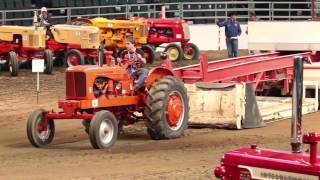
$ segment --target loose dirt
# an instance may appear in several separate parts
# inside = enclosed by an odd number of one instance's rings
[[[9,77],[8,72],[0,72],[0,79],[0,179],[64,179],[68,180],[117,179],[214,179],[213,172],[215,166],[219,163],[221,155],[227,151],[242,146],[247,146],[252,143],[256,143],[263,147],[284,150],[289,150],[290,120],[285,120],[269,124],[264,128],[241,130],[209,129],[188,129],[182,139],[154,141],[149,138],[143,123],[139,123],[125,128],[124,132],[111,150],[93,150],[81,122],[76,120],[68,121],[56,121],[56,133],[54,141],[48,148],[38,149],[31,146],[27,140],[26,131],[26,122],[29,115],[32,111],[40,107],[47,108],[57,108],[56,101],[64,98],[64,68],[55,68],[54,75],[41,75],[41,92],[39,96],[39,103],[36,102],[36,75],[27,70],[22,70],[18,77]],[[303,117],[303,131],[317,131],[320,127],[320,113],[314,113]]]

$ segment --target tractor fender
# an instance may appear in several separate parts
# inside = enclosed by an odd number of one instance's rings
[[[156,67],[154,68],[153,68],[149,71],[148,76],[146,80],[146,85],[147,89],[150,89],[152,87],[153,83],[157,81],[163,77],[164,76],[175,76],[173,72],[169,69],[162,67]]]

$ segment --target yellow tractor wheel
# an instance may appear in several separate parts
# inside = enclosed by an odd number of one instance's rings
[[[176,62],[177,61],[182,61],[183,57],[183,51],[180,45],[173,43],[168,45],[167,46],[165,49],[166,54],[167,53],[168,58],[172,61]]]

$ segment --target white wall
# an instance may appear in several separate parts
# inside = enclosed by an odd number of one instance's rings
[[[211,24],[209,25],[190,25],[191,41],[192,42],[196,44],[199,48],[201,50],[217,50],[222,49],[220,50],[226,49],[225,37],[225,33],[224,28],[220,28],[216,25],[215,24]],[[241,25],[242,33],[239,39],[239,49],[248,49],[248,37],[246,33],[247,27],[247,25]]]

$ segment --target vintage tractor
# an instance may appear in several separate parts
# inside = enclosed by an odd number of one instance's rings
[[[86,64],[86,60],[90,61],[88,63],[96,64],[98,57],[97,51],[100,43],[99,36],[99,28],[92,26],[86,26],[64,25],[54,25],[50,27],[50,37],[47,41],[46,47],[51,50],[55,55],[62,57],[63,63],[67,67]]]
[[[154,46],[155,48],[163,44],[167,44],[165,50],[167,53],[170,60],[175,61],[181,61],[182,59],[191,60],[199,60],[199,48],[194,44],[189,42],[190,40],[190,33],[189,26],[187,22],[181,19],[177,20],[173,19],[146,19],[148,23],[149,30],[148,37],[148,44]]]
[[[112,20],[104,18],[99,17],[91,19],[81,18],[73,19],[72,24],[77,25],[89,25],[98,27],[100,30],[100,38],[104,43],[106,49],[114,51],[116,56],[123,57],[125,50],[126,40],[128,36],[132,36],[135,41],[135,45],[138,49],[139,53],[143,55],[146,59],[148,63],[152,63],[156,58],[155,49],[148,45],[147,44],[148,28],[146,20],[142,19],[133,20],[126,20],[122,19]]]
[[[253,179],[276,180],[287,180],[291,179],[296,180],[314,180],[320,180],[320,157],[317,156],[317,144],[320,140],[320,134],[314,133],[307,133],[302,136],[301,129],[302,100],[303,88],[303,66],[302,57],[296,57],[294,63],[293,101],[291,142],[292,152],[277,151],[260,148],[254,144],[249,147],[245,147],[225,153],[221,160],[221,165],[217,166],[214,172],[216,177],[223,180],[249,180]],[[302,142],[310,145],[309,154],[302,152]]]
[[[143,119],[147,127],[147,131],[153,140],[179,138],[187,127],[188,115],[189,109],[187,93],[183,83],[175,77],[172,71],[164,67],[157,67],[150,70],[146,80],[144,89],[137,91],[134,90],[135,82],[127,73],[126,64],[122,66],[114,65],[110,62],[110,55],[106,57],[107,64],[103,65],[101,52],[100,54],[99,66],[95,65],[76,66],[70,67],[66,70],[66,99],[58,101],[58,105],[63,111],[57,112],[40,109],[33,112],[30,116],[27,122],[27,135],[30,142],[34,147],[44,147],[52,142],[55,132],[55,128],[54,121],[60,119],[82,119],[90,140],[92,146],[97,149],[110,148],[115,142],[118,136],[118,132],[122,125],[129,125]]]
[[[38,27],[12,26],[4,25],[0,27],[0,57],[1,61],[7,69],[9,69],[11,76],[18,76],[19,66],[21,62],[28,61],[34,59],[44,59],[45,64],[45,68],[44,72],[47,74],[51,74],[53,69],[53,60],[52,56],[53,56],[51,51],[45,48],[45,44],[46,32],[44,28]]]

